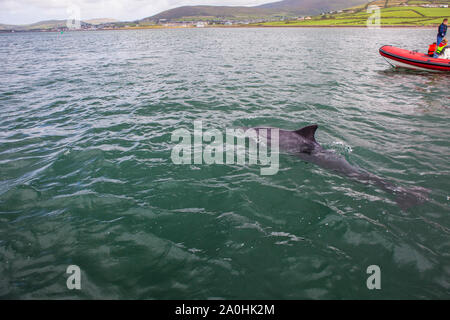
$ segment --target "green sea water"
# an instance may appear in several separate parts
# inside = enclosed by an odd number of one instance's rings
[[[435,38],[435,29],[291,28],[260,28],[256,29],[206,29],[0,34],[0,298],[41,299],[396,299],[450,299],[450,154],[449,75],[392,70],[377,51],[384,44],[425,51]],[[258,166],[238,165],[176,165],[171,161],[172,133],[181,127],[191,131],[195,120],[202,120],[205,129],[259,126],[271,126],[294,130],[313,123],[320,125],[315,138],[325,148],[334,150],[350,162],[403,187],[421,186],[431,190],[428,202],[402,212],[391,195],[373,186],[361,184],[289,155],[280,155],[280,171],[274,176],[262,176]],[[73,264],[81,268],[81,290],[68,290],[66,268]],[[366,284],[370,264],[381,268],[381,290],[369,290]]]

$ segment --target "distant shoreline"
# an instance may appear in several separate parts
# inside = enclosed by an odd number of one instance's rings
[[[208,26],[204,28],[369,28],[365,25],[238,25],[234,26]],[[421,26],[413,25],[382,25],[381,28],[434,28],[438,26],[438,25]]]
[[[109,29],[85,30],[67,30],[63,31],[49,30],[28,30],[20,31],[0,30],[0,33],[34,33],[32,32],[47,33],[86,32],[105,31],[112,31],[135,30],[149,30],[172,29],[222,29],[253,28],[338,28],[342,28],[346,29],[351,28],[361,28],[376,29],[374,28],[369,28],[365,25],[294,25],[237,25],[229,26],[213,25],[215,26],[195,27],[162,26],[140,27],[114,28]],[[420,26],[416,25],[381,25],[380,29],[406,28],[423,29],[428,29],[435,28],[439,25]]]

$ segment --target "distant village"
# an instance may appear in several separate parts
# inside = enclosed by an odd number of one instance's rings
[[[267,18],[243,19],[239,20],[235,19],[223,18],[217,17],[209,19],[205,18],[188,20],[189,19],[177,19],[173,20],[167,19],[162,19],[146,21],[124,22],[112,22],[97,24],[91,24],[83,22],[79,23],[79,27],[73,27],[77,23],[72,23],[75,21],[67,21],[67,23],[60,23],[52,27],[47,26],[43,27],[36,26],[32,28],[22,29],[6,29],[0,30],[0,32],[55,32],[78,31],[116,30],[146,28],[156,28],[160,27],[169,28],[200,28],[216,26],[239,26],[269,22],[300,20],[311,20],[312,16],[303,16],[299,17],[287,16],[272,16]],[[336,13],[339,11],[334,12],[329,12],[329,14]],[[342,10],[338,12],[343,12]]]
[[[296,20],[313,19],[310,17],[295,17],[273,16],[269,18],[247,19],[239,20],[219,17],[210,19],[203,18],[190,20],[186,19],[180,20],[160,19],[152,21],[118,22],[112,22],[97,24],[90,24],[82,21],[79,23],[74,23],[74,21],[67,21],[67,23],[59,23],[54,26],[33,26],[32,28],[20,29],[6,29],[0,30],[0,32],[28,32],[32,31],[37,32],[55,32],[78,31],[116,30],[140,28],[156,28],[160,27],[169,28],[203,28],[209,26],[238,26],[268,22],[290,20]],[[78,24],[78,28],[74,26]]]

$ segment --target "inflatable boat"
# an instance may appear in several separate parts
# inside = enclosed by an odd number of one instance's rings
[[[407,50],[391,46],[386,45],[379,49],[380,54],[388,61],[388,63],[396,67],[410,68],[411,69],[433,71],[450,71],[450,59],[433,58],[426,54]]]

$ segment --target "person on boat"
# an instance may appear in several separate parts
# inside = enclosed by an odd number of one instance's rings
[[[435,42],[429,46],[428,52],[428,56],[433,57],[436,51],[437,47],[436,42]]]
[[[444,52],[447,48],[448,42],[446,38],[444,38],[437,47],[436,50],[434,57],[437,58],[444,53]]]
[[[442,23],[439,27],[438,29],[437,42],[437,46],[439,46],[441,42],[445,37],[447,32],[447,28],[448,20],[449,19],[445,18]]]

